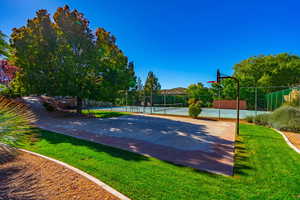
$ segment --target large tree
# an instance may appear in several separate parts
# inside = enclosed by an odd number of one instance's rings
[[[130,83],[126,85],[128,90],[131,91],[136,91],[138,86],[137,83],[137,76],[135,75],[134,66],[134,62],[132,61],[128,63],[128,67],[127,69],[128,73],[127,80],[128,78],[127,82]]]
[[[187,89],[187,93],[189,98],[192,98],[196,100],[200,100],[202,102],[203,106],[205,106],[209,107],[213,100],[212,96],[209,90],[210,89],[206,87],[205,88],[203,84],[199,82],[200,83],[195,84],[191,84]]]
[[[264,56],[264,55],[259,56],[251,57],[239,63],[234,66],[234,76],[240,79],[242,86],[261,86],[265,87],[276,86],[291,86],[300,82],[300,56],[284,53],[281,54]]]
[[[14,29],[11,37],[12,45],[15,49],[16,65],[21,67],[21,71],[18,79],[23,86],[27,94],[46,94],[52,96],[68,96],[77,97],[78,107],[77,111],[81,112],[83,98],[98,100],[110,100],[114,98],[119,90],[127,88],[132,79],[133,66],[128,65],[127,57],[124,54],[117,46],[115,37],[102,28],[98,28],[95,35],[89,27],[89,23],[82,13],[65,6],[57,9],[52,20],[46,10],[39,10],[36,14],[35,18],[28,20],[27,25],[17,29]]]
[[[300,57],[298,56],[285,53],[265,56],[263,55],[251,57],[247,59],[242,61],[234,66],[234,71],[233,76],[239,79],[241,87],[240,96],[242,100],[246,100],[249,108],[254,109],[255,107],[255,101],[257,104],[257,108],[261,109],[265,107],[265,94],[271,92],[283,89],[283,88],[278,86],[284,86],[288,87],[300,83]],[[224,79],[220,85],[214,84],[212,88],[214,99],[218,99],[218,87],[222,88],[221,89],[221,99],[236,99],[236,85],[234,80],[228,79]]]

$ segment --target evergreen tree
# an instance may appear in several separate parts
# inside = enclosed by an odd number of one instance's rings
[[[147,78],[145,82],[144,89],[144,91],[146,96],[150,96],[152,92],[153,95],[154,94],[159,94],[160,90],[161,90],[161,86],[158,80],[158,79],[152,71],[148,72]]]
[[[151,102],[149,103],[153,104],[153,97],[154,95],[158,95],[160,93],[161,87],[160,83],[159,83],[158,79],[152,71],[151,70],[148,74],[147,78],[145,82],[144,89],[144,93],[146,97],[145,102],[146,103]]]

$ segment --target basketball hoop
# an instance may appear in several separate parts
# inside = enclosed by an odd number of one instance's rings
[[[236,82],[237,86],[237,114],[236,130],[236,134],[239,135],[239,121],[240,115],[239,117],[240,109],[240,86],[239,79],[233,76],[222,75],[222,77],[220,71],[218,68],[217,73],[217,83],[220,83],[221,80],[226,79],[232,79]]]

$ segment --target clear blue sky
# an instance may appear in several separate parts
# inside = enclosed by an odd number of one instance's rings
[[[215,79],[215,73],[217,68],[221,69],[223,73],[231,74],[233,65],[250,56],[262,54],[273,54],[285,52],[300,54],[300,0],[271,1],[257,0],[135,0],[79,0],[75,1],[51,0],[0,0],[0,30],[9,35],[13,27],[19,27],[25,24],[27,19],[33,17],[37,9],[47,9],[52,15],[57,7],[68,4],[71,8],[75,8],[84,13],[89,20],[92,28],[103,27],[115,35],[119,46],[131,60],[135,62],[137,75],[144,79],[150,69],[158,76],[163,88],[186,87],[191,83],[204,82]]]

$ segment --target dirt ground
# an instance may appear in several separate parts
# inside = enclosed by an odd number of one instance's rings
[[[285,131],[284,133],[292,144],[298,148],[300,151],[300,133],[287,132]]]
[[[24,152],[20,152],[16,158],[0,165],[0,200],[68,200],[116,200],[119,199],[84,177],[60,165],[48,160]]]

